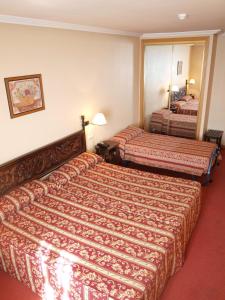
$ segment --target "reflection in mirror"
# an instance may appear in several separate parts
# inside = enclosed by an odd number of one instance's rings
[[[202,73],[203,69],[204,51],[205,48],[203,43],[188,43],[190,44],[152,45],[145,46],[144,57],[144,126],[145,130],[157,133],[172,135],[183,137],[196,138],[197,119],[201,90]]]

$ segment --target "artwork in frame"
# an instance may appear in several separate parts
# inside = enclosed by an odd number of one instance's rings
[[[10,113],[11,118],[15,118],[23,115],[28,114],[46,109],[45,108],[42,81],[41,74],[32,75],[13,77],[5,78],[5,83],[8,101]]]
[[[183,61],[178,61],[177,64],[177,75],[181,75],[182,73],[182,71]]]

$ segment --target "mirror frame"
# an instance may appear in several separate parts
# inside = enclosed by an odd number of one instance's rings
[[[140,122],[140,125],[143,129],[144,125],[144,55],[145,47],[151,45],[162,45],[185,44],[191,44],[189,43],[197,44],[202,43],[204,46],[204,51],[203,66],[202,73],[201,90],[199,100],[200,101],[199,105],[199,109],[198,113],[197,120],[196,139],[200,137],[200,126],[202,122],[203,114],[203,97],[209,97],[206,95],[204,95],[204,88],[206,80],[206,74],[207,64],[209,53],[209,44],[210,36],[203,36],[201,37],[187,37],[169,38],[147,39],[141,39],[141,56],[140,79],[140,109],[139,107],[140,114],[139,118]]]

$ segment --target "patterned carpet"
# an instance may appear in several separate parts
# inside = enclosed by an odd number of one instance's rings
[[[224,215],[225,209],[225,160],[223,160],[215,170],[213,183],[208,186],[203,188],[203,193],[202,210],[199,221],[195,230],[188,248],[185,264],[179,272],[169,280],[167,287],[160,300],[225,300],[225,221]],[[17,280],[11,278],[6,274],[0,271],[0,300],[40,300],[40,298],[32,293],[29,289],[20,284]]]

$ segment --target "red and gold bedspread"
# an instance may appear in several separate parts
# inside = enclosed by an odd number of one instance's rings
[[[164,134],[181,137],[185,137],[195,139],[196,137],[197,120],[197,116],[173,113],[167,109],[162,109],[160,110],[152,113],[151,119],[150,122],[150,131],[153,132]]]
[[[153,300],[157,299],[162,291],[167,280],[182,265],[186,246],[198,218],[200,207],[200,186],[197,182],[178,179],[132,170],[102,162],[100,158],[91,154],[83,154],[62,167],[57,171],[53,172],[49,179],[44,181],[34,181],[0,198],[0,268],[11,274],[45,299],[89,299],[93,300],[116,299],[144,299]]]
[[[130,126],[112,138],[119,142],[120,151],[122,159],[130,161],[144,165],[176,171],[198,176],[200,176],[207,173],[212,155],[216,150],[216,145],[212,143],[176,137],[157,134],[145,132],[141,129]],[[131,131],[136,133],[136,135],[128,138],[127,134]]]
[[[197,116],[199,107],[199,100],[197,99],[192,99],[188,101],[177,101],[176,103],[177,109],[177,113],[180,114],[185,114],[190,115]]]

